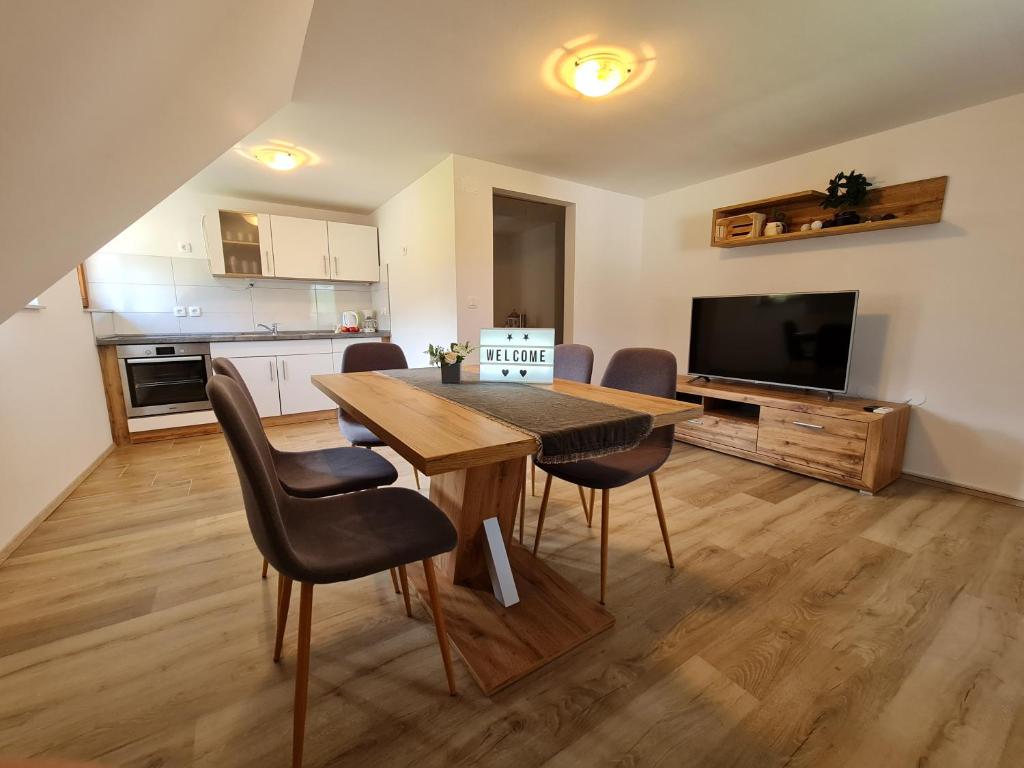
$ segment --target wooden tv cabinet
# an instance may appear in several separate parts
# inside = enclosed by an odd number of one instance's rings
[[[690,375],[678,376],[677,399],[703,404],[704,415],[676,425],[675,436],[677,440],[774,466],[871,493],[880,490],[900,476],[910,411],[906,404],[844,397],[829,401],[826,395],[770,387],[736,383],[693,381]],[[863,410],[869,405],[893,408],[891,413],[879,414]]]

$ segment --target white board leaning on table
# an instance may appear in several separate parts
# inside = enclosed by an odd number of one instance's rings
[[[480,349],[480,380],[491,382],[514,382],[536,384],[548,384],[553,382],[555,328],[489,328],[481,330]]]

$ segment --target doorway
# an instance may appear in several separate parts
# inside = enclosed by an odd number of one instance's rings
[[[565,254],[566,208],[560,205],[493,194],[493,321],[495,327],[519,324],[524,327],[555,328],[555,344],[562,343],[564,334]]]

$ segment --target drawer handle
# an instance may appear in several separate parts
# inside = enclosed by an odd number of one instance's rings
[[[688,423],[699,425],[703,425],[703,420],[698,418],[688,419]]]
[[[820,430],[825,428],[821,425],[818,425],[800,421],[793,421],[792,424],[802,427],[807,428]]]

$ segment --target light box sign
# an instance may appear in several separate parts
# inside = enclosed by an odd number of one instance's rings
[[[481,330],[479,355],[480,359],[480,380],[490,382],[553,383],[555,332],[554,328],[491,328]]]

